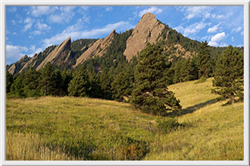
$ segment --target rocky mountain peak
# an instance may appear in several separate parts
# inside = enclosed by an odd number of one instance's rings
[[[74,67],[84,62],[85,60],[90,58],[94,56],[102,56],[106,51],[105,49],[111,44],[114,38],[115,32],[115,30],[113,30],[104,40],[103,38],[98,40],[89,46],[89,48],[77,59],[76,64]]]
[[[36,70],[38,70],[42,68],[49,62],[52,62],[50,63],[57,65],[61,60],[62,62],[63,57],[67,56],[65,52],[66,52],[66,51],[71,49],[71,37],[69,37],[64,41],[51,52],[37,68]]]
[[[150,20],[155,19],[155,15],[151,13],[148,12],[146,13],[141,17],[141,21],[144,20]]]
[[[154,43],[156,42],[156,40],[158,37],[162,32],[162,31],[165,27],[165,25],[161,23],[156,19],[155,20],[155,15],[154,15],[150,13],[145,13],[141,18],[141,19],[137,25],[136,25],[134,30],[133,30],[132,34],[128,39],[126,43],[126,48],[124,52],[124,54],[128,60],[132,59],[132,56],[136,55],[143,49],[144,49],[147,43],[147,42]]]

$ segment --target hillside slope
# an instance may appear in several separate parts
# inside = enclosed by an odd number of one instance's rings
[[[176,93],[176,97],[180,100],[183,107],[181,114],[178,118],[178,122],[183,125],[177,129],[167,134],[161,132],[157,126],[157,117],[145,114],[133,109],[129,104],[105,100],[85,98],[63,97],[59,98],[53,97],[29,98],[25,99],[7,99],[6,104],[6,117],[7,137],[6,139],[7,159],[12,160],[26,159],[27,160],[61,159],[66,160],[72,159],[80,160],[84,159],[97,160],[131,160],[135,159],[146,160],[244,160],[244,155],[243,133],[244,125],[243,120],[244,114],[243,103],[237,103],[233,105],[222,106],[222,102],[216,102],[212,101],[218,96],[210,93],[212,86],[212,77],[201,84],[195,81],[181,83],[169,86],[169,89]],[[36,147],[44,147],[46,145],[47,151],[37,151]],[[58,157],[53,157],[43,158],[49,154],[53,154]],[[27,155],[19,155],[20,152]]]

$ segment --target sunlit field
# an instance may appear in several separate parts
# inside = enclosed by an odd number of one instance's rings
[[[66,97],[46,97],[19,99],[6,99],[6,159],[9,160],[243,160],[244,148],[243,139],[244,135],[243,131],[244,127],[244,110],[243,103],[237,103],[232,105],[222,106],[223,102],[216,102],[217,95],[211,94],[212,82],[212,78],[208,78],[205,82],[193,81],[181,83],[169,86],[176,96],[181,102],[182,110],[176,120],[180,124],[169,132],[164,132],[159,126],[158,120],[168,120],[168,117],[162,118],[142,113],[138,110],[133,109],[130,104],[98,99]]]

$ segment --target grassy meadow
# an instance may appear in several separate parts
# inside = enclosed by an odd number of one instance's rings
[[[138,110],[133,109],[130,104],[98,99],[66,97],[46,97],[19,99],[6,99],[6,160],[244,160],[244,135],[243,131],[244,127],[244,107],[243,103],[237,103],[233,105],[222,106],[223,102],[214,102],[217,95],[211,94],[212,82],[212,77],[203,82],[195,81],[181,83],[169,86],[176,96],[181,101],[182,109],[181,113],[177,120],[180,125],[168,133],[163,132],[158,126],[158,121],[159,117],[142,113]],[[166,117],[161,119],[169,119]]]

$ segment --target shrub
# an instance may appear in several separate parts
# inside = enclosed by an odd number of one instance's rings
[[[176,118],[159,118],[159,116],[156,120],[157,124],[158,122],[157,127],[159,128],[160,132],[162,132],[166,134],[172,131],[177,129],[180,125],[181,127],[181,124],[179,124]]]

